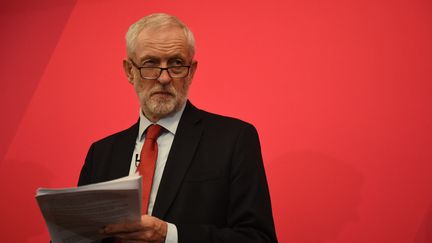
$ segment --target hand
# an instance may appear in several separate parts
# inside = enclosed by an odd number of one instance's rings
[[[100,233],[110,236],[119,238],[123,240],[123,242],[134,242],[141,243],[145,242],[164,243],[166,236],[168,227],[166,222],[154,217],[147,215],[142,215],[141,220],[139,221],[129,221],[116,224],[111,224],[106,226],[102,229]]]

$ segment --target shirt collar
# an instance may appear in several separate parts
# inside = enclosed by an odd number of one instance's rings
[[[186,105],[186,101],[179,111],[167,117],[165,117],[161,119],[157,122],[155,123],[161,126],[167,131],[175,135],[179,122]],[[149,126],[153,124],[154,124],[145,117],[142,111],[142,109],[140,109],[139,135],[138,138],[141,142],[144,137],[144,132],[147,128]]]

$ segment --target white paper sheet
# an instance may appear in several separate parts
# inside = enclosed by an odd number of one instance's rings
[[[79,187],[71,188],[54,189],[40,188],[37,190],[36,199],[43,215],[53,243],[89,243],[97,241],[105,237],[99,234],[98,231],[107,224],[116,223],[126,220],[139,220],[141,216],[141,176],[130,176],[111,181]]]

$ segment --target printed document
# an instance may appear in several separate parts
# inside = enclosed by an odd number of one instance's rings
[[[101,228],[109,224],[121,222],[127,220],[139,220],[141,216],[141,176],[133,175],[110,181],[78,187],[57,189],[39,188],[36,194],[36,199],[46,223],[48,230],[50,234],[52,243],[88,243],[97,242],[106,237],[97,233]]]

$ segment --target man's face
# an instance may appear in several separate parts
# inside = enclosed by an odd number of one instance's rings
[[[124,60],[124,67],[130,83],[134,86],[136,92],[142,109],[145,116],[150,120],[154,122],[164,117],[171,115],[180,109],[187,99],[188,88],[191,83],[197,65],[196,61],[192,61],[189,47],[185,36],[183,30],[177,27],[169,27],[161,30],[149,29],[142,30],[136,39],[135,52],[134,56],[129,57],[137,66],[144,67],[159,67],[163,68],[182,65],[190,65],[191,67],[187,76],[183,78],[172,78],[165,69],[157,79],[152,80],[142,78],[138,69],[128,60]]]

